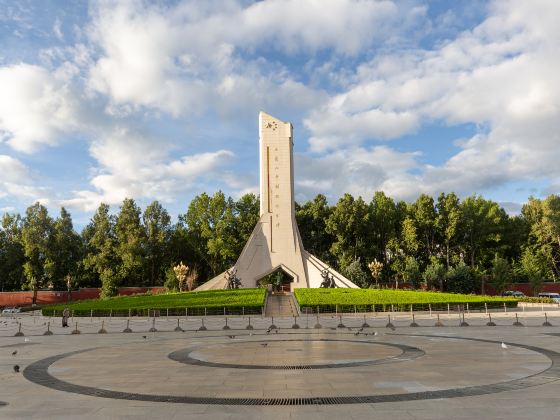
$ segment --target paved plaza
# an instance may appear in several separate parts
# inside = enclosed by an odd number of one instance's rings
[[[553,326],[542,326],[545,313],[536,310],[518,313],[493,313],[492,320],[498,326],[487,326],[488,317],[485,313],[465,314],[465,321],[469,326],[459,327],[464,318],[459,314],[440,314],[441,327],[436,327],[437,314],[417,313],[414,320],[420,327],[411,327],[411,314],[376,314],[328,315],[281,319],[236,317],[226,320],[222,317],[194,318],[119,319],[75,318],[71,328],[61,329],[59,320],[30,315],[0,319],[0,418],[305,418],[477,419],[558,418],[558,396],[560,392],[560,317],[551,310],[547,319]],[[23,335],[16,336],[21,322]],[[20,373],[13,370],[14,365],[20,366]],[[53,335],[43,335],[47,328]],[[121,332],[128,326],[132,332]]]

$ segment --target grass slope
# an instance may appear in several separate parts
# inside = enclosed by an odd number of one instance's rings
[[[488,307],[506,306],[513,307],[517,306],[517,300],[513,298],[496,297],[432,292],[384,289],[295,289],[295,295],[302,309],[307,307],[315,309],[318,305],[322,310],[333,309],[336,305],[340,311],[347,310],[355,306],[359,309],[371,309],[371,305],[393,305],[401,309],[409,309],[411,305],[419,309],[432,305],[433,309],[440,307],[447,307],[447,304],[456,305],[469,304],[471,308],[484,307],[485,302]]]
[[[266,289],[238,289],[236,290],[218,290],[195,292],[169,293],[150,295],[121,296],[107,299],[90,300],[60,305],[52,305],[41,308],[44,315],[52,315],[54,310],[59,315],[66,306],[78,316],[82,315],[89,316],[92,310],[95,315],[105,315],[110,313],[114,315],[125,314],[130,310],[133,315],[147,313],[147,309],[156,310],[165,310],[169,309],[171,313],[185,313],[185,307],[193,311],[189,313],[197,313],[196,309],[207,308],[209,313],[223,313],[224,307],[231,312],[244,310],[248,313],[259,313],[264,303]]]

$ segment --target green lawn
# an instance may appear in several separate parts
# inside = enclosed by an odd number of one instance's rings
[[[331,289],[302,289],[295,289],[295,295],[301,308],[308,308],[324,310],[334,310],[336,306],[339,311],[352,311],[355,305],[358,310],[372,310],[372,305],[376,305],[378,310],[383,310],[383,306],[387,307],[393,305],[401,310],[409,310],[411,305],[417,310],[426,309],[431,305],[433,309],[447,308],[447,304],[454,305],[463,305],[468,304],[472,309],[483,307],[485,303],[489,307],[503,307],[504,302],[509,307],[517,307],[517,300],[513,298],[483,296],[419,291],[383,289],[345,289],[341,288]]]
[[[93,316],[120,315],[128,315],[129,311],[131,315],[146,315],[148,310],[157,310],[163,315],[169,310],[170,314],[185,314],[186,308],[190,314],[200,314],[205,312],[209,314],[224,313],[224,307],[227,313],[260,313],[264,304],[265,289],[240,289],[236,290],[218,290],[195,292],[169,293],[150,295],[122,296],[106,299],[91,300],[59,305],[43,306],[42,311],[44,315],[60,314],[66,306],[77,316],[89,316],[93,312]]]

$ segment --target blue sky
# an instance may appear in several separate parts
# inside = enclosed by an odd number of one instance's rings
[[[560,68],[560,2],[553,0],[511,1],[269,0],[257,2],[238,0],[180,1],[0,1],[0,212],[23,212],[33,201],[42,201],[54,215],[62,205],[70,210],[78,227],[85,225],[101,201],[110,204],[116,212],[124,197],[133,197],[142,206],[157,199],[176,217],[196,194],[221,190],[235,197],[258,190],[258,111],[263,110],[294,125],[296,197],[301,202],[323,192],[333,204],[345,191],[368,199],[379,189],[398,199],[412,201],[421,193],[457,192],[462,197],[477,193],[500,202],[511,213],[518,212],[526,197],[560,193],[560,84],[556,69]]]

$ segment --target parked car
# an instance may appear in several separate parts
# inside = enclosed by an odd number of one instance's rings
[[[2,314],[8,314],[19,313],[21,312],[20,308],[6,308],[2,310]]]
[[[503,292],[502,296],[507,296],[519,298],[525,297],[524,293],[519,291],[510,291],[512,290]]]
[[[559,303],[560,305],[560,294],[558,293],[548,293],[544,292],[546,293],[540,293],[539,292],[538,297],[548,298],[552,299],[555,303]]]

